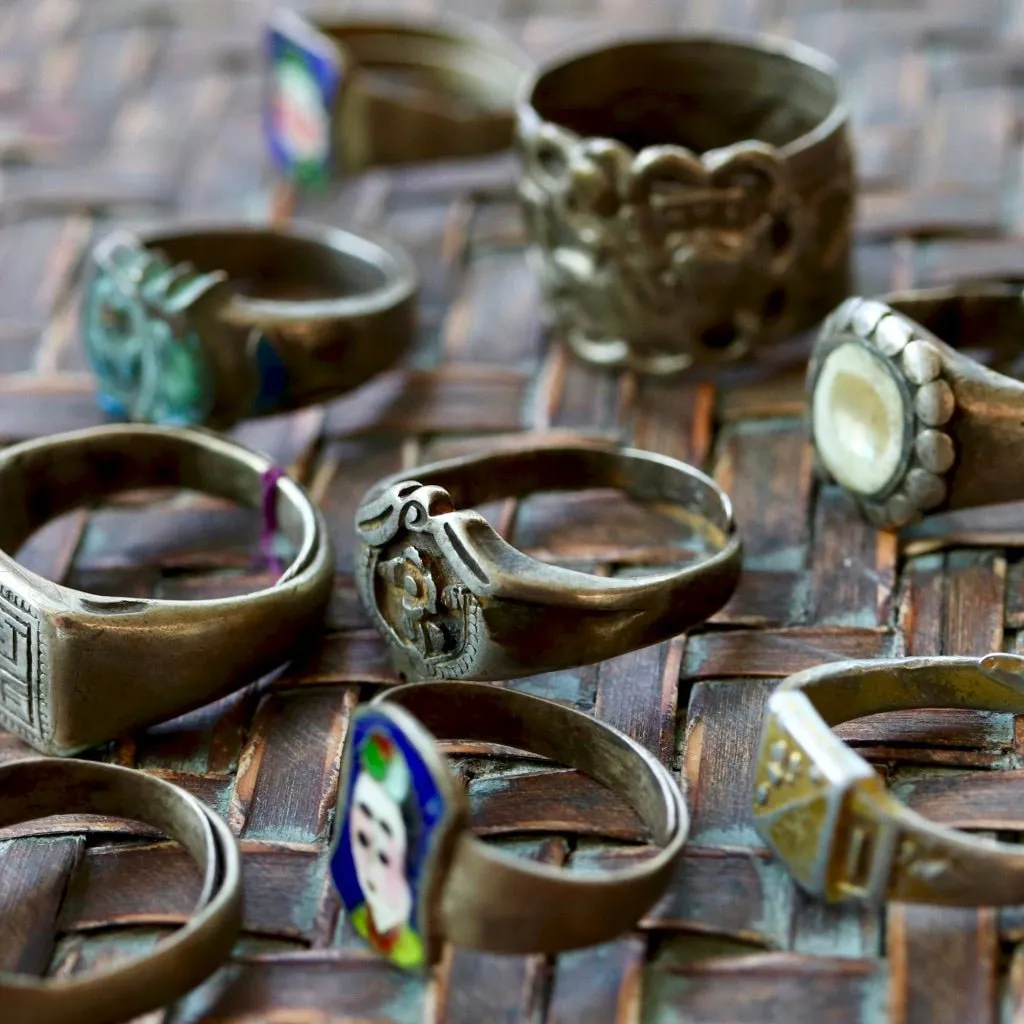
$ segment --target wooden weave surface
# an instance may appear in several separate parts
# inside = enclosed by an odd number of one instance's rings
[[[822,908],[802,896],[759,842],[748,820],[752,762],[765,695],[782,676],[827,659],[1017,649],[1024,620],[1024,509],[1006,508],[955,517],[899,538],[864,526],[837,492],[813,484],[799,372],[670,386],[583,369],[544,339],[512,189],[516,164],[504,157],[471,164],[368,173],[298,211],[307,217],[390,233],[414,253],[424,278],[420,334],[412,364],[329,406],[243,426],[236,435],[286,464],[309,485],[328,517],[337,551],[337,592],[324,641],[281,677],[168,725],[117,743],[97,756],[166,776],[214,805],[241,838],[247,884],[245,934],[231,965],[175,1008],[146,1017],[147,1022],[588,1022],[987,1022],[1024,1016],[1024,912],[890,907],[885,914]],[[547,960],[450,952],[429,981],[405,975],[369,956],[347,931],[325,871],[340,752],[352,707],[392,677],[381,644],[357,606],[352,585],[352,514],[361,491],[383,473],[510,434],[554,429],[605,433],[706,466],[733,496],[746,547],[744,580],[729,607],[693,635],[594,667],[515,683],[597,714],[658,752],[688,789],[694,835],[671,889],[635,932],[603,946]],[[269,5],[229,0],[3,0],[0,11],[0,437],[6,442],[100,422],[79,345],[77,310],[83,256],[109,227],[173,219],[266,216],[272,185],[261,146],[259,28]],[[863,192],[858,221],[858,285],[868,293],[971,274],[1024,271],[1021,128],[1024,19],[1022,0],[924,0],[847,4],[832,0],[409,0],[415,11],[445,8],[501,22],[535,54],[629,27],[760,29],[812,43],[839,60],[855,121]],[[77,971],[145,948],[186,917],[198,888],[183,854],[169,844],[65,824],[48,832],[33,824],[0,844],[0,968],[46,973]],[[125,507],[77,513],[44,530],[23,557],[35,569],[84,589],[139,595],[207,595],[267,582],[248,570],[251,538],[237,512],[192,500],[131,513]],[[952,712],[911,714],[857,723],[846,731],[912,805],[938,821],[1024,832],[1024,729],[1010,715]],[[537,764],[460,758],[479,828],[524,855],[579,865],[629,859],[637,825],[577,775]],[[582,521],[595,508],[537,504],[530,513],[498,510],[514,541],[564,562],[612,571],[659,560],[647,527],[628,516]],[[29,752],[17,739],[0,735],[0,758]]]

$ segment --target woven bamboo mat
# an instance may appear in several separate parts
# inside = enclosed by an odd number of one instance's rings
[[[536,289],[523,261],[511,158],[368,174],[299,210],[304,216],[389,232],[415,254],[425,280],[419,341],[410,365],[327,407],[244,426],[237,436],[273,455],[308,483],[329,518],[337,549],[337,586],[327,635],[282,677],[100,752],[99,756],[173,779],[220,810],[242,841],[247,891],[245,934],[231,965],[181,1004],[146,1021],[317,1024],[339,1021],[550,1022],[984,1022],[1024,1018],[1024,911],[891,908],[883,915],[822,908],[800,896],[751,831],[748,812],[752,761],[763,701],[777,679],[836,657],[1017,649],[1024,620],[1024,515],[1019,507],[959,516],[899,539],[861,524],[837,493],[813,484],[798,371],[670,387],[586,370],[547,345],[539,326]],[[364,952],[346,929],[326,875],[326,853],[346,721],[356,703],[392,677],[381,645],[358,608],[351,581],[351,518],[360,492],[382,473],[509,434],[553,429],[605,433],[705,465],[732,494],[746,543],[745,577],[732,603],[704,630],[599,666],[516,683],[598,714],[660,753],[688,789],[694,836],[672,888],[632,935],[554,960],[450,952],[429,982],[393,971]],[[3,0],[0,12],[0,435],[6,442],[98,422],[75,323],[82,259],[91,242],[111,226],[206,216],[263,217],[272,189],[260,143],[258,28],[269,7],[263,0]],[[410,9],[442,8],[503,21],[534,53],[629,26],[759,28],[812,43],[840,60],[856,125],[862,183],[857,260],[861,288],[867,293],[970,274],[1024,271],[1024,162],[1021,144],[1024,6],[1019,0],[928,0],[843,4],[836,0],[409,0]],[[147,947],[187,915],[198,886],[178,848],[67,824],[44,835],[30,826],[0,844],[0,967],[40,973],[73,972]],[[261,584],[248,568],[253,535],[240,513],[193,499],[141,511],[122,506],[67,516],[37,537],[23,559],[50,577],[104,593],[202,596]],[[1024,832],[1024,729],[1011,716],[949,711],[880,718],[846,730],[913,806],[940,821]],[[634,856],[637,823],[575,774],[525,762],[496,762],[469,748],[459,760],[481,830],[524,855],[578,866]],[[610,570],[638,569],[663,555],[642,519],[585,503],[564,508],[545,502],[498,512],[516,542],[565,562]],[[0,758],[27,754],[20,741],[0,735]]]

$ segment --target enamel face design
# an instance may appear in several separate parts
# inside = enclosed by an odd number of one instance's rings
[[[341,58],[330,43],[289,11],[287,16],[278,16],[267,32],[268,76],[265,131],[272,160],[282,173],[304,185],[318,184],[326,180],[331,170],[333,111],[344,76]]]
[[[448,780],[440,778],[431,764],[435,759],[432,739],[407,716],[388,707],[364,706],[356,712],[351,727],[339,805],[337,830],[331,867],[333,878],[354,930],[378,953],[401,968],[413,969],[425,966],[431,958],[430,909],[435,891],[442,878],[440,854],[455,810],[448,794]]]
[[[135,420],[167,425],[194,425],[204,422],[214,403],[213,369],[193,317],[202,304],[211,300],[226,277],[223,272],[201,273],[189,264],[174,265],[160,252],[149,249],[129,235],[114,237],[96,257],[96,268],[83,301],[83,330],[86,352],[98,379],[98,403],[110,414]]]

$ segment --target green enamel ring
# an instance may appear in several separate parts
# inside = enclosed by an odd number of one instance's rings
[[[242,419],[288,411],[343,394],[396,363],[414,336],[417,275],[410,257],[396,246],[337,229],[291,223],[281,228],[239,225],[216,225],[137,235],[118,230],[101,241],[92,252],[92,272],[82,304],[82,339],[97,380],[97,402],[106,413],[119,418],[165,425],[228,427]]]

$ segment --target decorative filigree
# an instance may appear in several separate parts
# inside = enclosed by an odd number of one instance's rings
[[[736,358],[765,337],[789,333],[809,315],[807,305],[826,274],[845,275],[853,190],[849,165],[833,167],[833,180],[816,195],[797,190],[786,162],[777,149],[761,142],[744,143],[699,155],[679,146],[651,146],[636,153],[613,139],[580,140],[551,126],[520,123],[520,139],[525,171],[520,188],[531,246],[530,259],[540,281],[551,321],[586,358],[612,363],[626,362],[652,372],[672,372],[699,358]]]
[[[204,422],[212,407],[214,397],[212,368],[195,321],[204,305],[217,300],[220,285],[226,280],[225,272],[201,273],[188,263],[173,265],[162,253],[150,249],[128,234],[121,233],[106,240],[95,253],[95,271],[84,300],[84,345],[98,379],[100,404],[110,413],[132,419],[165,424],[196,424]]]

